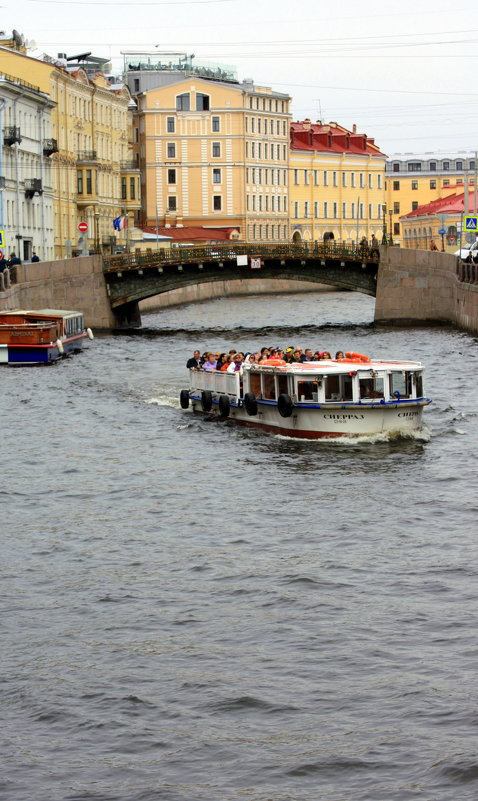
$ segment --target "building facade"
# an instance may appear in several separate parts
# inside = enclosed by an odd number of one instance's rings
[[[140,184],[138,167],[132,160],[131,97],[126,85],[113,83],[100,71],[95,70],[95,61],[91,61],[89,74],[76,60],[65,57],[34,59],[17,50],[0,48],[2,71],[23,83],[36,83],[48,100],[49,128],[43,127],[42,142],[48,141],[48,162],[44,166],[42,181],[52,181],[43,194],[51,199],[54,258],[62,258],[79,253],[97,250],[109,252],[117,246],[127,247],[128,225],[115,231],[113,220],[125,216],[131,227],[140,208]],[[26,192],[25,180],[40,179],[26,168],[24,174],[18,173],[18,193]],[[16,234],[29,240],[29,233],[22,230]],[[82,233],[78,227],[81,223],[88,228]],[[33,194],[34,203],[40,203],[36,198],[44,195]]]
[[[386,204],[392,220],[392,235],[396,244],[407,246],[401,218],[423,206],[457,192],[463,192],[466,183],[476,185],[478,162],[476,154],[463,152],[444,156],[431,153],[417,154],[396,154],[389,157],[386,166]]]
[[[473,242],[476,238],[476,232],[462,233],[464,228],[463,219],[465,215],[478,216],[478,194],[473,186],[471,190],[456,192],[422,205],[400,218],[403,240],[403,247],[414,249],[430,249],[433,243],[441,250],[453,253],[457,251],[461,241],[463,246],[468,242]]]
[[[385,184],[385,156],[370,138],[354,130],[350,131],[334,122],[327,124],[305,120],[292,123],[289,179],[291,236],[294,241],[310,241],[331,238],[337,241],[349,243],[358,242],[364,237],[369,241],[374,234],[381,242],[384,220]]]
[[[255,86],[252,81],[239,83],[233,73],[211,64],[207,69],[193,66],[191,56],[184,69],[180,63],[166,64],[157,61],[139,62],[134,70],[133,58],[129,59],[128,83],[138,104],[134,117],[135,149],[142,176],[142,222],[144,227],[161,226],[208,227],[234,229],[236,237],[246,241],[283,241],[289,238],[288,183],[290,97],[266,87]]]

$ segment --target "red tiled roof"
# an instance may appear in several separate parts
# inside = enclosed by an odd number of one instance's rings
[[[220,228],[186,227],[164,227],[146,226],[141,229],[146,233],[170,237],[174,241],[181,242],[188,241],[209,241],[213,242],[230,240],[232,232],[239,232],[239,228]]]
[[[351,131],[335,123],[324,124],[320,123],[311,123],[308,119],[301,122],[293,122],[290,127],[291,145],[291,150],[314,151],[323,151],[335,153],[370,154],[387,158],[375,144],[374,139],[369,137],[365,134],[360,134],[355,131]]]
[[[464,192],[461,194],[455,194],[434,200],[427,204],[420,206],[416,209],[400,217],[400,219],[405,219],[440,214],[459,214],[464,211]],[[474,209],[474,189],[468,192],[468,209]]]

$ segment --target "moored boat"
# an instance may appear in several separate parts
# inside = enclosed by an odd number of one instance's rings
[[[194,411],[210,414],[242,424],[293,437],[310,439],[376,435],[381,433],[406,435],[422,430],[422,411],[431,401],[424,396],[423,378],[424,367],[420,362],[371,359],[360,354],[348,353],[344,359],[289,364],[277,359],[270,359],[258,364],[244,364],[241,372],[189,370],[190,387],[181,391],[180,398],[181,408],[188,408],[190,404]]]
[[[0,312],[0,364],[19,365],[27,365],[53,362],[65,355],[81,348],[86,338],[94,338],[90,328],[85,328],[83,314],[77,311],[43,309],[38,311],[26,310],[17,310]]]

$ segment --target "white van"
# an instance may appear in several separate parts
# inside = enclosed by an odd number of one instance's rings
[[[472,243],[468,243],[459,249],[454,253],[455,256],[459,256],[462,260],[466,260],[471,252],[472,257],[476,257],[478,254],[478,237]]]

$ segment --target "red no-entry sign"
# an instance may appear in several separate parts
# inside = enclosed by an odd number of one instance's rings
[[[88,224],[85,222],[80,222],[78,225],[78,230],[81,232],[87,232],[88,230]]]

